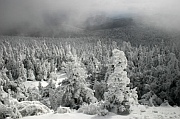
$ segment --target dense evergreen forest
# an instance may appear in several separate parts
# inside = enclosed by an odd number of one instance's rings
[[[11,90],[17,92],[13,95],[18,95],[17,87],[12,85],[19,85],[19,83],[29,80],[35,80],[39,81],[44,80],[50,80],[52,74],[55,70],[59,71],[63,70],[63,65],[69,61],[68,57],[69,53],[79,58],[81,64],[88,75],[86,78],[86,82],[89,84],[89,88],[95,91],[95,96],[98,100],[102,100],[107,87],[106,82],[106,75],[112,54],[112,49],[118,49],[124,51],[126,58],[127,56],[128,66],[126,70],[130,79],[131,83],[127,85],[132,88],[137,87],[137,90],[139,103],[148,103],[149,99],[152,98],[152,104],[157,106],[166,100],[172,105],[180,105],[179,99],[180,97],[180,72],[179,68],[180,66],[179,59],[180,61],[180,56],[178,47],[173,43],[166,45],[163,39],[159,44],[155,45],[145,46],[140,45],[138,46],[132,46],[130,42],[125,41],[118,43],[112,40],[106,41],[102,39],[84,38],[47,38],[17,37],[11,37],[1,36],[0,65],[1,73],[0,77],[1,84],[7,93],[10,85]],[[24,89],[20,90],[25,96],[31,96],[26,94],[25,95]],[[42,98],[43,95],[37,94]],[[28,97],[27,100],[32,99]]]

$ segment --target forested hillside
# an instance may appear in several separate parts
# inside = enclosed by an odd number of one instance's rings
[[[118,43],[122,43],[122,41],[132,42],[130,43],[133,45],[148,45],[146,46],[154,45],[158,45],[163,39],[166,44],[168,44],[172,41],[177,43],[175,44],[179,44],[179,39],[180,37],[179,32],[175,32],[174,30],[170,32],[166,30],[152,26],[145,25],[144,23],[138,22],[133,17],[117,18],[112,18],[106,17],[102,15],[98,16],[90,17],[85,21],[77,25],[75,24],[69,24],[58,19],[58,18],[62,16],[47,16],[48,18],[44,20],[48,22],[40,28],[31,28],[31,26],[27,24],[22,24],[18,25],[17,24],[15,28],[10,28],[7,30],[1,30],[0,33],[1,35],[10,36],[17,36],[36,37],[40,37],[61,38],[78,38],[82,39],[83,36],[84,40],[91,41],[97,41],[97,39],[100,39],[106,41],[110,40],[115,41]]]
[[[113,80],[108,79],[112,76],[116,82],[116,77],[120,82],[126,79],[126,72],[131,82],[129,83],[118,84],[129,88],[119,89],[123,92],[114,93],[116,98],[117,93],[124,95],[129,94],[134,95],[133,99],[138,98],[138,103],[151,106],[159,106],[164,102],[169,102],[169,104],[173,106],[175,105],[180,106],[180,68],[180,55],[178,47],[172,43],[167,46],[163,39],[158,45],[143,46],[141,45],[132,46],[130,42],[116,42],[111,40],[95,39],[89,37],[79,38],[47,38],[17,37],[11,37],[1,36],[0,53],[0,79],[1,87],[0,94],[3,95],[0,100],[2,105],[6,105],[7,95],[9,95],[9,99],[14,98],[21,102],[22,101],[39,101],[48,107],[55,110],[57,109],[59,105],[67,106],[74,109],[78,109],[85,103],[90,104],[98,101],[105,100],[105,104],[103,103],[107,110],[112,110],[108,105],[111,103],[114,105],[124,105],[127,112],[121,111],[116,113],[127,113],[129,108],[122,103],[112,103],[112,98],[104,95],[112,95],[108,92],[111,88],[110,86]],[[38,89],[27,89],[22,84],[27,81],[45,81],[49,83],[46,87],[42,87],[40,82]],[[62,72],[66,73],[67,77],[57,88],[53,83],[57,78],[55,74],[58,72]],[[122,65],[122,70],[117,63],[116,59],[119,54],[119,61],[121,62],[127,63],[127,69],[126,65]],[[121,73],[117,74],[116,69]],[[119,50],[124,52],[125,54],[119,52]],[[127,59],[123,59],[124,55]],[[122,80],[118,79],[122,76]],[[118,49],[117,51],[113,49]]]

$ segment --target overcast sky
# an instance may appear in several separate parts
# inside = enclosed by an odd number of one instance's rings
[[[59,13],[63,14],[67,14],[69,15],[69,19],[67,19],[71,22],[78,21],[82,21],[86,19],[89,15],[90,14],[105,13],[109,16],[112,16],[120,14],[130,14],[136,16],[137,16],[145,23],[157,26],[161,28],[165,28],[174,29],[176,30],[180,29],[180,0],[0,0],[0,29],[6,29],[15,25],[18,24],[22,23],[27,22],[33,25],[43,25],[44,21],[44,17],[43,19],[44,14],[51,14],[51,15]]]

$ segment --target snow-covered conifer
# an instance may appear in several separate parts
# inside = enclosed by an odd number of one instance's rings
[[[25,68],[24,69],[24,64],[23,63],[19,63],[19,78],[20,78],[24,81],[28,80],[27,79],[27,72]]]
[[[27,72],[27,79],[33,81],[35,81],[35,77],[34,72],[32,69],[28,69]]]
[[[65,63],[64,69],[67,75],[67,79],[63,81],[61,85],[61,89],[59,90],[64,90],[64,91],[61,98],[60,96],[60,100],[62,97],[61,105],[65,106],[69,106],[72,108],[78,108],[84,102],[89,103],[94,101],[95,103],[96,99],[94,96],[93,90],[89,88],[87,82],[86,84],[87,73],[84,66],[83,65],[80,61],[78,57],[74,54],[74,56],[69,50],[68,52],[68,62]]]
[[[127,73],[125,70],[127,66],[127,60],[125,55],[124,52],[117,49],[114,49],[112,52],[112,56],[110,60],[110,63],[109,68],[107,74],[108,78],[107,76],[108,91],[104,94],[105,101],[105,105],[108,110],[115,113],[120,114],[129,114],[130,105],[129,101],[130,89],[126,86],[130,83],[130,79],[127,77]],[[133,93],[134,95],[134,92]]]

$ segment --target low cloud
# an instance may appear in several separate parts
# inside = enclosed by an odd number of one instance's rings
[[[156,26],[156,27],[164,29],[170,29],[180,31],[180,6],[179,8],[180,0],[0,0],[0,30],[3,31],[14,28],[18,27],[24,24],[29,27],[26,29],[42,28],[46,25],[48,26],[49,21],[47,20],[54,21],[54,27],[58,24],[64,22],[72,24],[77,24],[85,21],[89,16],[103,13],[107,16],[112,17],[116,17],[123,14],[124,15],[128,14],[136,18],[136,20],[148,25]]]

